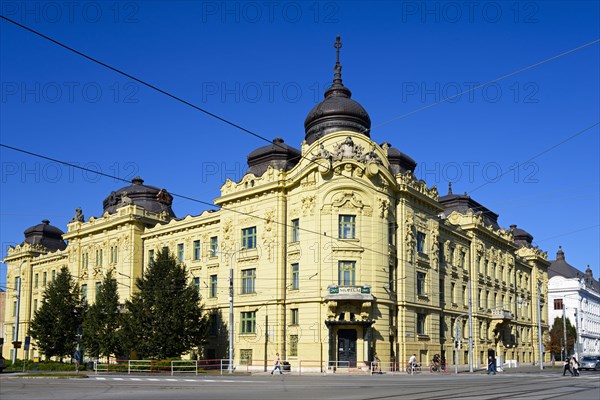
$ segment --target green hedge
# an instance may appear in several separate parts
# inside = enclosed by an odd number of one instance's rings
[[[63,362],[45,361],[40,361],[37,366],[37,370],[44,371],[76,371],[76,366],[73,362],[73,364]],[[12,364],[11,360],[6,359],[6,371],[23,371],[23,360],[17,359],[14,365]],[[30,371],[36,369],[33,360],[25,360],[25,369]],[[80,370],[85,370],[85,365],[80,365]]]

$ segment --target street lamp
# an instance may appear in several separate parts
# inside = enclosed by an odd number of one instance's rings
[[[230,258],[230,263],[229,286],[229,322],[229,354],[228,373],[233,373],[233,355],[234,347],[233,349],[234,331],[234,322],[233,299],[234,292],[233,285],[233,257],[238,253],[245,250],[245,247],[244,247],[231,253]]]
[[[20,303],[21,281],[21,269],[22,265],[27,261],[23,260],[19,265],[17,280],[16,295],[15,318],[15,325],[13,337],[13,346],[15,346],[18,341],[19,329],[19,319]],[[16,346],[13,351],[12,358],[12,364],[14,365],[16,361],[17,349]]]

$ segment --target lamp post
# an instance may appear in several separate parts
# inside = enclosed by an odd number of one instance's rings
[[[233,257],[238,253],[246,249],[243,247],[238,250],[231,253],[230,258],[229,290],[229,354],[228,373],[233,373],[233,355],[234,350],[233,346],[234,334],[234,322],[233,299],[234,292],[233,281]]]
[[[21,281],[21,269],[22,265],[27,261],[23,260],[19,265],[17,280],[16,295],[15,318],[15,327],[13,337],[13,346],[15,346],[18,341],[19,329],[19,319],[20,303]],[[12,364],[14,365],[16,361],[17,351],[16,346],[13,351],[12,358]]]
[[[540,370],[543,370],[543,346],[541,318],[542,313],[541,310],[541,300],[542,282],[538,280],[538,291],[537,295],[538,309],[538,331],[539,353],[539,358]]]
[[[567,342],[566,327],[565,308],[564,301],[562,305],[563,317],[563,361],[567,360],[566,359],[567,353]]]

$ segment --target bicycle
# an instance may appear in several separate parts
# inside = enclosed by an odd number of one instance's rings
[[[447,367],[445,363],[440,363],[436,364],[434,363],[430,365],[430,373],[446,373],[447,371]]]
[[[413,374],[420,373],[421,371],[421,367],[419,363],[412,365],[409,363],[407,363],[406,366],[405,370],[407,374]]]

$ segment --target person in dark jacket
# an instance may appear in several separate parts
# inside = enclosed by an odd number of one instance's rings
[[[573,376],[574,375],[571,369],[570,363],[570,359],[566,359],[568,360],[565,360],[563,368],[563,376],[565,376],[567,371]]]

